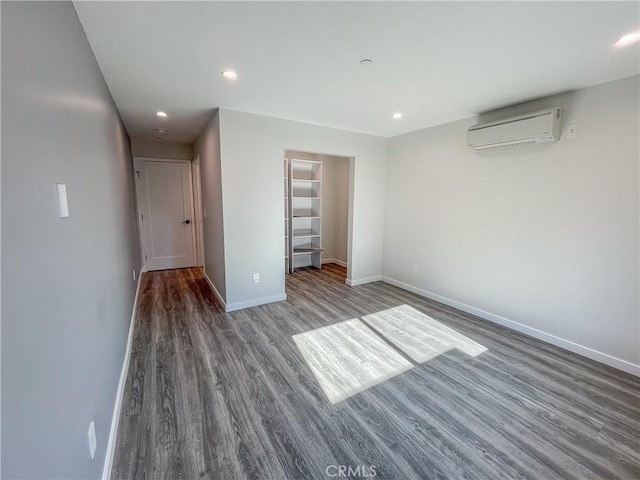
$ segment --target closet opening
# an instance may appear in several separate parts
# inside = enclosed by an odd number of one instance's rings
[[[306,152],[295,150],[285,150],[284,161],[284,252],[285,274],[308,273],[323,269],[327,270],[325,277],[333,278],[343,283],[347,279],[351,255],[350,248],[350,232],[352,220],[352,163],[356,160],[352,157]]]

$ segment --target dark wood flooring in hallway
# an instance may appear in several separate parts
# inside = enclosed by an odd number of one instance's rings
[[[338,473],[353,474],[347,478],[440,479],[640,479],[640,379],[381,282],[354,287],[344,285],[345,269],[331,264],[320,270],[305,270],[286,276],[288,300],[224,314],[198,268],[148,273],[142,279],[131,359],[121,414],[112,477],[118,479],[308,479],[345,478]],[[330,405],[291,338],[295,334],[400,305],[406,303],[489,348],[475,359],[455,349],[335,405]]]

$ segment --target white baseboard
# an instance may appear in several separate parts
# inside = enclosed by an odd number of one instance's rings
[[[221,304],[224,310],[227,311],[227,307],[225,301],[220,294],[212,281],[207,275],[203,268],[203,274],[207,282],[213,291],[216,297]]]
[[[226,305],[225,311],[229,312],[265,304],[287,300],[287,294],[280,294],[278,295],[263,297],[258,298]]]
[[[359,279],[351,280],[353,279],[348,279],[344,282],[350,286],[356,286],[383,280],[383,278],[380,274],[376,276],[368,277]]]
[[[229,312],[251,307],[274,302],[286,300],[287,298],[286,294],[258,298],[245,301],[228,304],[224,301],[210,278],[209,278],[204,271],[204,276],[219,302],[221,303],[225,312]]]
[[[458,309],[522,333],[591,359],[637,376],[640,376],[640,366],[627,361],[556,336],[523,324],[463,303],[411,285],[402,282],[389,277],[383,276],[382,281],[416,294]]]
[[[135,325],[135,319],[142,277],[144,272],[139,271],[136,291],[133,304],[129,330],[124,359],[119,382],[117,390],[108,443],[104,463],[102,477],[105,480],[109,480],[111,477],[112,466],[115,452],[115,448],[124,393],[125,386],[129,368]]]
[[[329,259],[324,259],[322,260],[322,264],[334,263],[345,268],[347,268],[347,263],[343,261],[333,258],[327,258]]]

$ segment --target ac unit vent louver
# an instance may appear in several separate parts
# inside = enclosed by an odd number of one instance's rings
[[[561,111],[559,107],[548,109],[495,122],[476,125],[470,128],[467,134],[467,143],[469,147],[477,151],[490,151],[558,141],[560,137]]]

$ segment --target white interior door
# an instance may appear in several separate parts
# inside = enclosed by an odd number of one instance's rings
[[[195,265],[194,258],[191,180],[190,162],[172,161],[159,161],[136,159],[135,166],[139,219],[142,244],[146,270],[156,270],[191,267]]]

